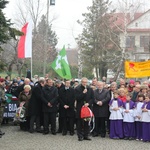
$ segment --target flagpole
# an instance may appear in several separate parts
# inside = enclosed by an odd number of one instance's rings
[[[32,79],[32,56],[31,58],[31,81]]]

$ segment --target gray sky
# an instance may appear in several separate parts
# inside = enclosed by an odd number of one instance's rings
[[[77,23],[77,19],[82,20],[82,13],[88,12],[87,11],[87,7],[92,5],[92,0],[54,0],[56,1],[56,5],[54,6],[50,6],[49,18],[53,17],[51,16],[53,15],[57,16],[57,19],[52,23],[53,25],[53,30],[57,32],[56,33],[58,37],[58,41],[57,48],[62,48],[63,46],[64,44],[67,48],[69,43],[70,47],[71,48],[75,48],[77,45],[74,38],[78,36],[82,31],[82,27]],[[6,16],[14,21],[13,19],[14,17],[14,13],[13,13],[15,10],[16,0],[9,0],[10,2],[5,10]],[[138,1],[146,3],[146,6],[143,8],[148,9],[146,8],[150,7],[150,0],[124,0],[127,1],[130,3],[136,1],[136,2]],[[112,0],[114,8],[117,6],[115,2],[118,1],[125,1],[123,0]],[[45,1],[46,4],[47,0],[43,0],[41,0],[44,2]],[[21,1],[23,0],[18,0]],[[46,7],[45,10],[46,12]]]
[[[75,37],[82,32],[82,28],[77,22],[78,19],[82,19],[82,13],[86,12],[87,11],[87,7],[91,5],[92,4],[92,0],[56,0],[56,5],[54,6],[50,6],[49,14],[49,18],[51,18],[51,14],[57,16],[57,19],[52,22],[54,32],[55,30],[58,37],[58,41],[57,48],[62,48],[64,44],[67,48],[69,43],[70,44],[70,48],[75,48],[77,45],[74,39],[74,37]],[[7,6],[7,7],[4,12],[5,12],[6,16],[11,19],[15,23],[13,19],[14,18],[13,14],[14,15],[16,1],[14,0],[9,0],[9,4],[5,6]],[[46,2],[48,1],[46,0],[45,0]],[[45,10],[46,12],[46,7]]]

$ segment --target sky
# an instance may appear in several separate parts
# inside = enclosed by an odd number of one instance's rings
[[[49,11],[49,19],[50,21],[53,16],[57,16],[55,20],[52,23],[52,29],[56,32],[58,39],[58,43],[56,47],[58,48],[62,48],[65,44],[66,47],[75,48],[77,47],[77,43],[76,43],[75,39],[81,32],[82,34],[82,26],[80,26],[77,22],[78,19],[81,20],[83,19],[82,14],[83,13],[87,12],[87,7],[92,5],[92,0],[54,0],[56,1],[55,6],[50,6]],[[14,19],[15,11],[16,0],[9,0],[9,3],[4,11],[7,17],[11,19],[15,22],[13,19]],[[146,3],[146,7],[147,5],[150,9],[150,2],[147,2],[150,0],[125,0],[125,1],[129,1],[129,3],[135,1],[137,2],[138,1]],[[114,8],[116,7],[116,2],[118,1],[122,1],[124,0],[112,0]],[[45,0],[40,0],[44,2],[45,1],[45,5],[47,2],[47,0]],[[20,2],[23,0],[19,0]],[[45,11],[46,13],[46,9],[45,7]]]
[[[57,48],[61,48],[65,45],[67,47],[73,48],[77,47],[77,45],[75,39],[82,31],[82,27],[77,22],[78,19],[82,19],[82,13],[88,12],[87,11],[87,7],[92,5],[92,0],[54,0],[56,1],[55,6],[50,6],[49,11],[49,21],[54,15],[57,16],[55,20],[52,23],[52,29],[56,32],[58,39],[58,41]],[[11,19],[12,19],[12,23],[13,21],[16,2],[16,0],[9,0],[9,4],[6,5],[7,7],[4,11],[7,17]],[[45,0],[46,2],[48,1],[46,0]],[[46,12],[46,7],[45,10]]]

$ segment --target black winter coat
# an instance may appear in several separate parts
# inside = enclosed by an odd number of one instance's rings
[[[42,114],[42,87],[39,82],[35,87],[33,87],[32,91],[32,95],[30,100],[29,103],[29,115],[33,116],[34,115],[38,116]]]
[[[77,102],[76,107],[76,117],[79,118],[80,118],[81,109],[82,107],[85,103],[89,103],[89,107],[91,107],[93,103],[94,99],[94,94],[93,89],[88,86],[87,89],[87,93],[83,93],[83,92],[85,88],[84,86],[80,85],[78,85],[75,89],[75,97]]]
[[[94,101],[93,108],[93,112],[95,117],[108,117],[109,115],[109,107],[108,105],[110,100],[110,96],[109,92],[105,89],[102,90],[100,94],[99,91],[99,89],[96,89],[94,92],[95,99]],[[97,105],[98,100],[99,101],[102,101],[103,105],[102,103],[102,106]]]
[[[46,84],[43,88],[42,92],[43,96],[42,95],[43,106],[43,110],[42,108],[43,112],[57,112],[58,97],[58,92],[57,88],[53,86],[51,87],[50,87],[47,85]],[[48,105],[48,102],[50,102],[52,106],[53,107],[49,107]]]
[[[66,90],[64,86],[59,92],[59,102],[60,104],[59,109],[60,117],[74,117],[75,115],[74,107],[75,99],[75,94],[74,89],[70,87],[70,88]],[[69,107],[67,110],[66,108],[65,110],[64,105],[68,105]]]

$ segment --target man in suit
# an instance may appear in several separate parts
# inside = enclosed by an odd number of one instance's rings
[[[33,87],[32,92],[31,98],[29,102],[29,114],[31,118],[30,119],[30,133],[33,133],[34,131],[34,122],[36,122],[36,130],[37,132],[41,132],[41,122],[43,121],[42,104],[42,88],[44,87],[45,83],[45,79],[44,77],[40,77],[38,82],[37,83],[35,87]]]
[[[88,85],[88,79],[84,77],[84,78],[81,79],[81,84],[76,87],[75,90],[76,101],[77,101],[76,107],[77,113],[76,111],[77,115],[76,113],[77,121],[77,131],[78,139],[79,141],[88,140],[92,140],[89,137],[89,130],[90,132],[89,122],[84,120],[85,119],[82,119],[80,115],[82,106],[89,107],[91,107],[93,103],[94,99],[94,93],[92,89]]]
[[[97,88],[94,92],[95,99],[94,102],[93,107],[93,111],[95,118],[95,123],[94,136],[98,136],[99,132],[102,138],[104,138],[106,134],[106,128],[105,121],[108,116],[109,116],[109,112],[108,105],[110,99],[110,95],[109,95],[107,90],[105,89],[104,88],[104,83],[99,81],[97,84]]]
[[[51,133],[54,135],[56,135],[56,118],[57,110],[58,96],[58,92],[57,88],[53,85],[53,80],[51,79],[47,79],[46,81],[46,85],[43,87],[42,92],[43,96],[41,97],[43,102],[43,110],[42,108],[44,115],[44,134],[48,134],[49,132],[49,123],[51,123]]]
[[[59,109],[60,109],[59,111],[60,117],[62,120],[63,124],[62,135],[66,135],[67,134],[67,130],[69,127],[70,135],[73,135],[74,133],[74,125],[75,113],[74,109],[75,97],[74,89],[71,87],[70,82],[71,81],[67,80],[65,82],[65,86],[60,90],[59,95],[59,99],[60,105]],[[68,122],[68,127],[67,125]]]

